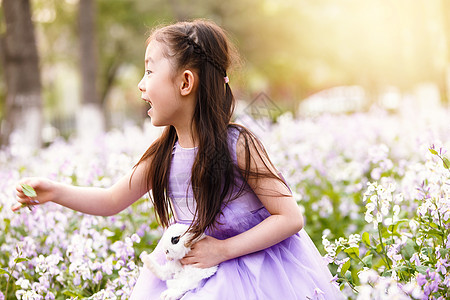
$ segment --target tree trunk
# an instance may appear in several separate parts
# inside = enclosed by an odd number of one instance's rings
[[[6,33],[2,45],[3,51],[4,73],[7,90],[5,108],[5,117],[0,126],[1,145],[8,145],[11,133],[15,132],[20,135],[21,140],[21,144],[35,148],[40,147],[41,143],[42,113],[41,82],[39,66],[39,61],[35,37],[33,24],[31,20],[31,12],[29,0],[3,0],[2,6],[6,23]]]
[[[81,85],[82,90],[81,95],[81,109],[77,117],[77,126],[78,136],[86,142],[93,142],[104,130],[104,116],[99,96],[97,90],[97,72],[98,68],[96,47],[95,42],[95,5],[94,0],[80,0],[79,5],[79,14],[78,16],[79,22],[80,51]]]

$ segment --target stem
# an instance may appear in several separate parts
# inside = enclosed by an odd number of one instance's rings
[[[436,154],[441,160],[445,168],[450,172],[450,166],[447,165],[443,157],[438,153],[439,154]]]
[[[382,237],[381,233],[381,229],[382,223],[378,223],[378,231],[380,242],[382,249],[383,254],[384,252],[385,259],[383,259],[388,267],[390,270],[391,268],[391,267],[389,263],[389,258],[388,258],[386,250],[384,246]],[[380,207],[379,198],[377,194],[377,209],[379,213],[380,211]]]
[[[344,277],[341,277],[350,287],[355,293],[358,293],[358,289],[357,291],[353,284]]]
[[[389,269],[391,269],[391,267],[389,263],[389,259],[387,255],[387,253],[384,246],[382,237],[381,232],[381,226],[382,226],[379,222],[378,225],[378,232],[380,240],[381,248],[382,246],[382,252],[384,253],[385,259],[383,259],[386,263]]]
[[[366,267],[368,267],[368,265],[362,261],[360,257],[356,255],[355,255],[362,264]]]
[[[441,216],[438,205],[437,206],[437,201],[433,201],[433,203],[435,207],[438,214],[439,224],[439,228],[440,230],[444,229],[444,235],[442,237],[442,246],[444,250],[446,248],[444,238],[445,240],[445,227],[443,226]]]
[[[15,262],[12,268],[10,268],[9,272],[10,272],[7,282],[5,294],[5,299],[8,299],[8,293],[9,285],[12,275],[12,274],[14,271],[17,264],[17,262]]]

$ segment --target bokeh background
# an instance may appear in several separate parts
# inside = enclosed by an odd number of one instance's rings
[[[152,126],[137,86],[144,72],[145,40],[153,27],[178,21],[202,18],[213,20],[225,29],[240,53],[240,58],[229,73],[231,87],[238,101],[236,120],[250,128],[263,142],[272,160],[287,181],[304,216],[306,230],[326,262],[336,282],[348,299],[450,299],[450,161],[447,152],[450,148],[450,0],[231,0],[227,1],[181,0],[0,0],[0,299],[128,299],[142,266],[139,255],[154,248],[162,232],[146,195],[117,215],[105,217],[82,214],[52,203],[12,212],[16,185],[23,177],[40,176],[67,184],[108,188],[129,171],[148,147],[161,133],[161,129]]]
[[[263,91],[283,111],[290,111],[296,116],[329,112],[365,111],[375,103],[390,110],[395,110],[406,101],[415,106],[447,106],[449,102],[450,60],[450,2],[445,0],[388,1],[330,0],[232,0],[228,1],[96,0],[33,0],[23,1],[1,0],[0,23],[0,112],[2,145],[7,145],[14,130],[19,129],[24,140],[33,147],[48,144],[57,136],[69,137],[75,134],[94,134],[98,131],[120,128],[126,122],[140,124],[147,116],[136,85],[143,74],[143,57],[146,37],[152,27],[177,21],[204,18],[213,20],[228,31],[241,56],[241,60],[230,74],[232,87],[238,99],[248,103]]]

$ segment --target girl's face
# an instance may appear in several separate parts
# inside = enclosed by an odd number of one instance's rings
[[[145,54],[145,74],[137,86],[142,93],[142,99],[150,104],[151,108],[148,110],[148,114],[151,118],[152,124],[155,126],[179,125],[183,115],[183,103],[180,99],[178,86],[175,74],[175,67],[170,63],[172,62],[163,55],[162,43],[152,40],[147,47]]]

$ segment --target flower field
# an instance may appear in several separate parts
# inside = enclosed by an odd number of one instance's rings
[[[288,114],[280,116],[276,125],[254,120],[245,123],[261,137],[274,163],[284,175],[304,213],[306,230],[328,262],[335,279],[349,299],[450,299],[450,174],[448,156],[445,151],[450,148],[450,112],[444,109],[422,112],[405,107],[395,113],[374,109],[368,112],[348,115],[324,115],[312,118],[294,119]],[[21,148],[20,137],[15,137],[11,146],[0,153],[0,299],[127,299],[135,282],[141,265],[139,254],[145,250],[150,253],[161,233],[147,199],[143,198],[116,216],[102,217],[84,215],[50,203],[14,213],[9,209],[15,201],[15,185],[20,178],[27,176],[42,176],[68,183],[90,186],[109,186],[129,170],[161,131],[147,124],[142,128],[127,126],[123,130],[106,133],[95,145],[87,145],[74,139],[68,142],[59,139],[46,148],[33,153]]]

